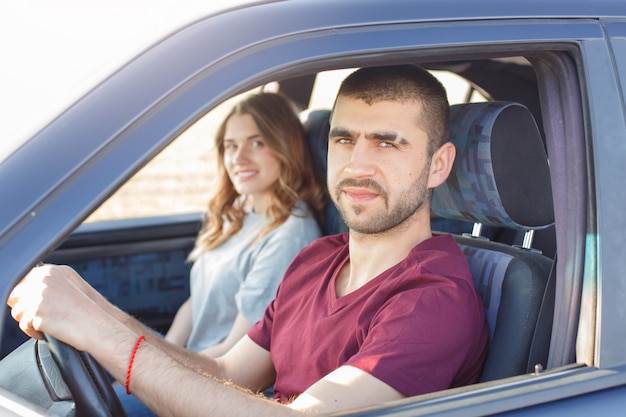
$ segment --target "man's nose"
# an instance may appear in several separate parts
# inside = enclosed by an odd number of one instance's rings
[[[370,144],[363,140],[358,140],[352,149],[350,160],[345,169],[346,172],[355,177],[365,177],[375,175],[374,152]]]

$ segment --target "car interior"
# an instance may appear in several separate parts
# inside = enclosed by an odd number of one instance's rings
[[[497,59],[474,59],[463,62],[438,62],[424,65],[431,70],[451,72],[464,78],[470,87],[461,103],[451,105],[450,139],[457,148],[457,157],[449,180],[434,191],[431,212],[433,230],[439,233],[452,233],[465,254],[477,288],[483,300],[490,331],[489,354],[480,382],[541,371],[549,367],[548,358],[554,314],[556,249],[553,198],[537,75],[529,61],[521,56]],[[190,265],[184,261],[192,246],[201,221],[200,213],[83,223],[46,261],[71,265],[99,291],[157,331],[165,332],[179,306],[189,295],[188,277]],[[319,174],[325,177],[327,142],[330,108],[309,108],[309,102],[315,85],[316,73],[277,81],[278,89],[299,104],[311,152]],[[5,324],[1,355],[5,356],[26,340],[17,327]],[[339,233],[347,230],[333,205],[328,204],[323,234]],[[472,102],[472,96],[477,93],[486,99]]]

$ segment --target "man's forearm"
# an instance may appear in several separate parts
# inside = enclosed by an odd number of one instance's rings
[[[276,402],[233,386],[228,385],[197,373],[192,372],[178,360],[174,360],[157,347],[149,343],[142,344],[136,355],[132,373],[130,388],[134,395],[160,416],[244,416],[273,417],[301,415],[297,412]]]
[[[215,361],[170,344],[135,319],[118,309],[113,310],[107,307],[108,312],[99,323],[99,331],[108,336],[91,346],[90,353],[122,384],[128,383],[129,390],[159,416],[234,416],[241,415],[270,416],[291,415],[293,411],[277,403],[234,386],[227,386],[213,376],[210,367]],[[142,334],[146,337],[136,350],[131,367],[131,357],[137,341]]]
[[[167,341],[159,335],[136,319],[116,307],[113,307],[112,315],[137,335],[144,335],[145,340],[184,366],[202,375],[210,375],[218,379],[222,379],[223,377],[217,362],[211,358],[191,351]]]

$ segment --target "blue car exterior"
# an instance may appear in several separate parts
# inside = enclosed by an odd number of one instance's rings
[[[626,181],[622,175],[626,152],[626,3],[622,1],[565,1],[367,0],[294,0],[256,3],[205,17],[167,36],[115,72],[0,162],[0,283],[4,300],[20,277],[62,243],[84,219],[131,176],[202,115],[227,98],[261,84],[328,69],[400,62],[466,61],[485,56],[501,58],[524,56],[539,70],[540,95],[552,169],[557,235],[557,302],[551,338],[550,365],[547,371],[436,393],[336,415],[374,416],[585,415],[624,415],[626,411],[626,244],[623,232],[626,227]]]

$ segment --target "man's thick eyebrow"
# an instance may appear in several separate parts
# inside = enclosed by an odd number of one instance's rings
[[[340,137],[353,137],[353,133],[349,130],[345,128],[337,127],[332,129],[331,129],[329,133],[329,138]]]
[[[394,132],[375,132],[364,135],[367,140],[373,140],[391,142],[396,142],[401,145],[408,145],[409,143],[404,137],[400,137]],[[340,137],[347,137],[352,138],[356,136],[356,134],[348,129],[339,127],[330,130],[329,135],[329,139]]]
[[[402,145],[406,145],[410,143],[403,137],[399,137],[396,132],[374,132],[366,135],[365,134],[365,138],[369,140],[375,140],[391,142],[397,142]]]

